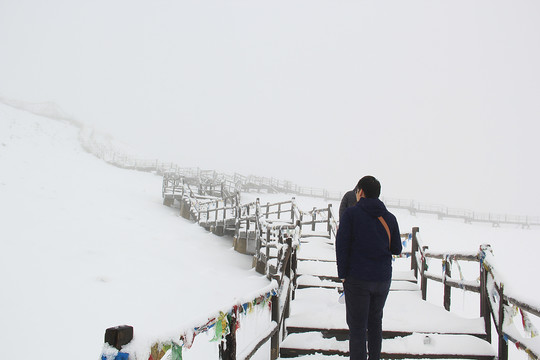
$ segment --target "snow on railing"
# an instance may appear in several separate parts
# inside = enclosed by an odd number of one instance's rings
[[[303,213],[296,205],[294,199],[277,203],[261,205],[259,200],[245,204],[240,204],[238,195],[226,198],[207,194],[210,188],[199,186],[190,186],[184,178],[175,174],[165,173],[162,192],[165,204],[171,206],[176,201],[180,202],[181,216],[197,222],[206,229],[222,236],[229,226],[234,226],[234,235],[235,249],[247,253],[250,242],[256,242],[256,250],[253,255],[255,268],[272,280],[272,293],[266,292],[264,299],[269,302],[272,312],[272,318],[266,333],[241,350],[236,350],[236,325],[245,304],[237,304],[212,316],[202,325],[174,339],[164,339],[157,342],[142,356],[147,356],[148,351],[154,360],[162,359],[170,355],[171,359],[181,358],[182,349],[191,347],[194,335],[214,328],[216,332],[214,338],[220,341],[220,359],[250,359],[266,342],[271,341],[271,359],[277,359],[279,355],[279,347],[285,333],[285,321],[289,313],[290,303],[296,288],[296,252],[300,244],[301,218]],[[126,353],[121,351],[130,350],[130,344],[111,344],[104,347],[103,359],[121,359]],[[309,224],[315,220],[313,211],[308,213],[312,215]],[[239,245],[243,237],[245,242],[244,247]],[[106,331],[118,331],[112,328]]]
[[[236,352],[236,333],[242,320],[246,318],[255,308],[265,309],[277,307],[280,288],[277,280],[272,280],[269,285],[259,291],[242,298],[230,305],[209,315],[206,319],[202,319],[178,332],[176,337],[164,336],[161,340],[156,340],[150,348],[146,349],[138,344],[131,343],[134,328],[126,327],[107,328],[105,338],[113,343],[104,343],[101,360],[116,360],[132,358],[141,359],[182,359],[183,350],[191,348],[197,336],[204,333],[213,333],[213,341],[219,341],[219,347],[220,359],[230,359],[231,350]],[[132,335],[121,342],[115,341],[120,337],[109,335],[120,330],[128,330]],[[253,355],[248,356],[253,349],[251,344],[243,351],[249,353],[242,358],[248,359]]]
[[[487,340],[491,342],[491,321],[495,322],[498,338],[498,360],[508,360],[508,341],[513,342],[517,348],[526,352],[531,359],[538,359],[540,355],[540,338],[529,316],[540,317],[540,306],[522,300],[505,292],[503,276],[497,272],[495,258],[489,245],[482,245],[478,252],[457,252],[451,253],[430,251],[428,246],[423,246],[418,233],[419,228],[413,228],[412,236],[411,267],[416,277],[420,276],[420,282],[422,297],[426,301],[428,279],[434,281],[442,283],[444,287],[443,304],[446,310],[450,311],[451,288],[456,288],[480,294],[480,311],[484,321]],[[477,280],[465,280],[459,261],[478,262],[480,275]],[[436,259],[441,261],[442,267],[442,274],[440,275],[430,270],[428,259]],[[452,268],[458,268],[459,279],[452,279]],[[520,318],[521,330],[517,328],[514,318]]]

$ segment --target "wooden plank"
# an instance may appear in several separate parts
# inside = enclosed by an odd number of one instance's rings
[[[416,334],[388,339],[383,339],[381,358],[386,359],[486,359],[494,360],[496,354],[492,346],[486,341],[473,336],[463,335]],[[314,332],[306,333],[292,333],[283,341],[281,349],[281,357],[291,357],[318,353],[326,355],[336,355],[349,356],[348,341],[340,341],[335,338],[325,338],[322,334]],[[313,344],[318,344],[314,349]]]

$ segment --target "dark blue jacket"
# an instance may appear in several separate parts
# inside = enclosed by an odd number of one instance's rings
[[[340,222],[336,240],[336,253],[339,278],[344,279],[351,277],[359,280],[370,281],[386,281],[391,279],[392,269],[392,254],[397,255],[401,253],[402,249],[399,227],[395,216],[388,211],[380,199],[366,198],[361,198],[359,202],[353,207],[346,209]],[[391,243],[389,244],[388,234],[378,217],[383,217],[389,227],[391,235]]]

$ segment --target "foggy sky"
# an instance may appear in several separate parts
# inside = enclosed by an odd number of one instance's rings
[[[54,101],[79,120],[109,134],[154,157],[188,166],[279,178],[303,185],[342,191],[350,190],[362,175],[371,174],[381,179],[384,196],[405,198],[482,211],[539,215],[540,178],[537,164],[540,104],[540,3],[532,0],[492,1],[330,1],[190,0],[186,1],[144,0],[87,1],[77,0],[0,0],[0,96],[30,101]]]

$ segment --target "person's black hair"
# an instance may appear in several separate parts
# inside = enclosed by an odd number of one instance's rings
[[[381,190],[381,186],[380,183],[375,177],[371,176],[364,176],[364,177],[360,179],[356,187],[357,189],[362,190],[363,190],[366,198],[378,198],[380,194]]]

